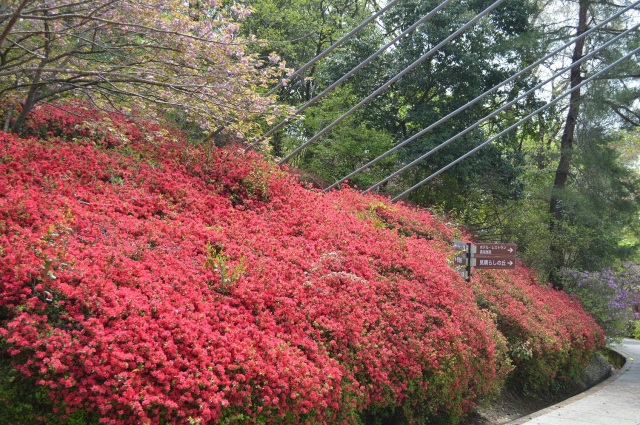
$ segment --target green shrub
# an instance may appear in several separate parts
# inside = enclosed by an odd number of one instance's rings
[[[637,320],[634,320],[629,323],[627,336],[631,338],[638,339],[640,339],[640,320],[635,319]]]
[[[83,410],[76,410],[72,412],[67,412],[64,406],[55,405],[51,400],[48,389],[37,385],[34,379],[26,378],[10,365],[5,357],[0,363],[0,425],[36,424],[59,425],[92,425],[98,423],[97,419],[93,418]]]

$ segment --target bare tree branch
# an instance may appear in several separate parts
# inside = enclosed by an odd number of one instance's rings
[[[23,0],[18,7],[11,16],[9,21],[0,35],[0,49],[4,41],[11,32],[13,28],[18,20],[22,11],[31,0]]]

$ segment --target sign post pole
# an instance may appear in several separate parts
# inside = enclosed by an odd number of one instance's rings
[[[472,245],[469,241],[467,244],[466,257],[467,255],[467,261],[466,272],[467,270],[466,277],[466,282],[469,282],[471,277],[471,261],[472,249]]]

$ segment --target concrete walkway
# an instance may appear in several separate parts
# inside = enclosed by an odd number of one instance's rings
[[[613,374],[610,378],[587,391],[553,406],[508,423],[508,425],[518,425],[522,424],[535,425],[640,425],[640,341],[625,339],[621,346],[611,347],[616,351],[626,357],[627,361],[623,368]]]

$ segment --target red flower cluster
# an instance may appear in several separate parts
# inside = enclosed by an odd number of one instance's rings
[[[577,299],[565,293],[538,284],[533,272],[520,265],[518,269],[510,272],[480,273],[473,281],[473,288],[478,298],[478,304],[494,313],[499,330],[507,339],[509,346],[509,355],[516,367],[514,373],[510,378],[511,384],[525,391],[547,391],[553,383],[575,377],[589,363],[596,351],[604,345],[604,333],[592,317],[585,313]]]
[[[511,342],[533,340],[535,354],[588,356],[600,342],[596,326],[572,300],[530,283],[519,274],[484,274],[472,290],[449,266],[453,232],[426,212],[346,190],[324,194],[302,187],[294,177],[255,155],[236,148],[212,149],[190,146],[168,132],[132,124],[122,117],[94,114],[91,120],[50,108],[38,110],[31,128],[42,137],[43,127],[53,129],[48,140],[22,139],[0,132],[0,338],[16,369],[48,390],[56,406],[90,411],[106,423],[215,423],[220,422],[353,423],[360,412],[400,407],[409,420],[444,412],[457,417],[502,384],[510,370],[508,348],[493,319]],[[521,301],[535,318],[525,320],[516,308]],[[510,293],[527,294],[517,302],[506,298]]]

